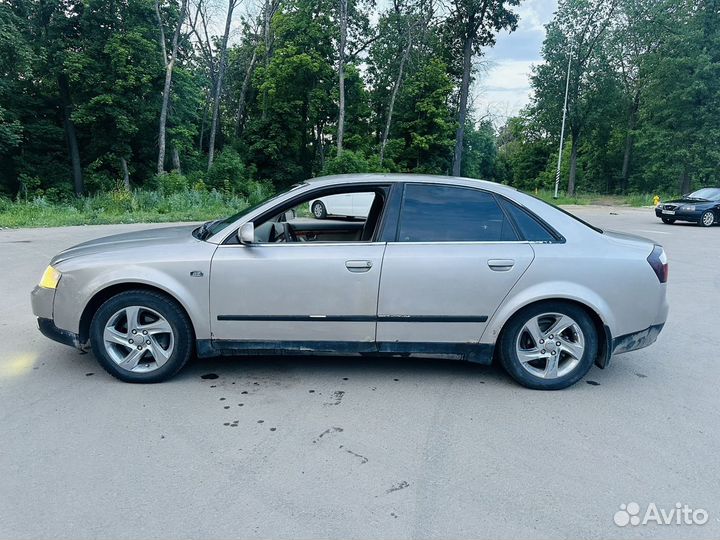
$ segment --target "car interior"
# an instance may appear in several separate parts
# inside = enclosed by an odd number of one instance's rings
[[[260,243],[343,242],[371,242],[378,227],[387,196],[386,190],[380,187],[364,187],[353,190],[344,189],[329,190],[321,193],[315,192],[291,203],[291,206],[272,216],[259,218],[255,223],[255,242]],[[367,218],[346,218],[316,219],[309,209],[309,202],[320,197],[334,195],[340,193],[373,193],[374,197],[369,209]]]

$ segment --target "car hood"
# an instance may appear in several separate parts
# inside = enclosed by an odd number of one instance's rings
[[[184,225],[171,227],[157,228],[118,234],[100,238],[79,244],[62,251],[52,259],[51,264],[57,264],[72,258],[118,251],[130,250],[134,251],[140,248],[156,246],[166,247],[175,244],[199,242],[191,233],[198,225]]]
[[[667,201],[662,201],[662,204],[670,203],[675,204],[684,204],[697,205],[695,206],[702,205],[707,205],[709,206],[715,204],[713,201],[705,200],[691,199],[683,198],[675,199]]]

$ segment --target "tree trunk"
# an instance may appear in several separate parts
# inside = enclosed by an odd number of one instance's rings
[[[248,65],[243,81],[240,94],[235,125],[235,132],[236,136],[241,134],[244,119],[245,108],[246,102],[246,96],[252,74],[256,60],[257,54],[257,48],[255,48]]]
[[[325,162],[325,150],[323,136],[323,126],[321,122],[319,122],[317,128],[318,143],[320,163],[320,168],[321,172],[324,168]]]
[[[630,162],[631,158],[633,143],[633,136],[631,132],[632,128],[628,125],[628,132],[626,136],[622,169],[621,188],[621,192],[624,194],[628,191]]]
[[[263,37],[265,50],[264,51],[264,65],[266,72],[269,66],[270,56],[270,34],[271,28],[272,8],[271,3],[276,0],[265,0],[264,8]],[[263,89],[262,112],[261,116],[262,120],[266,120],[267,116],[268,98],[268,93],[267,89]]]
[[[461,170],[465,124],[467,116],[467,104],[469,91],[472,62],[472,52],[473,36],[469,29],[466,33],[463,51],[463,72],[460,92],[460,96],[458,120],[458,127],[456,133],[456,137],[452,173],[453,176],[460,176]]]
[[[160,35],[159,40],[161,47],[162,54],[163,60],[163,65],[167,66],[167,61],[168,63],[164,30],[161,16],[159,4],[159,0],[155,0],[155,9],[156,15],[158,22]]]
[[[79,196],[83,195],[85,191],[76,133],[74,124],[71,117],[72,105],[70,96],[68,80],[65,74],[61,73],[58,77],[58,83],[62,109],[64,130],[68,147],[68,151],[71,164],[74,188],[75,193]]]
[[[380,151],[380,166],[383,163],[385,150],[391,125],[395,101],[397,96],[398,91],[402,81],[405,65],[411,48],[412,42],[411,30],[408,28],[407,44],[401,58],[397,77],[393,86],[390,102],[388,108],[386,122],[383,132]]]
[[[178,150],[176,146],[172,146],[172,154],[173,170],[174,170],[181,174],[182,173],[181,169],[181,165],[180,158]]]
[[[177,57],[178,41],[187,8],[187,0],[182,0],[179,18],[173,38],[171,57],[166,66],[166,70],[162,104],[160,117],[158,141],[159,148],[157,166],[157,173],[161,175],[164,171],[166,144],[166,127],[171,87],[173,67]]]
[[[689,194],[691,190],[691,183],[689,174],[687,164],[683,164],[683,170],[681,176],[681,180],[680,187],[681,195]]]
[[[199,151],[203,152],[204,143],[205,125],[206,127],[209,105],[209,101],[205,98],[205,103],[203,109],[203,114],[201,122],[201,127],[199,137],[199,143],[198,147]]]
[[[576,133],[572,133],[572,139],[571,148],[570,165],[567,194],[567,196],[571,197],[575,196],[575,190],[577,166],[577,157],[579,142],[579,137]]]
[[[639,93],[637,93],[628,112],[627,132],[626,136],[622,170],[621,190],[624,195],[627,191],[629,186],[629,181],[630,165],[634,141],[633,130],[635,129],[636,117],[639,106]]]
[[[233,12],[236,4],[236,0],[229,0],[225,28],[223,36],[219,58],[218,73],[215,88],[213,104],[213,110],[210,131],[208,157],[208,172],[213,164],[216,135],[218,128],[218,123],[220,101],[224,74],[225,70],[227,46],[232,19]]]
[[[342,152],[343,148],[345,109],[345,74],[344,70],[345,64],[345,51],[347,35],[348,9],[348,0],[340,0],[340,18],[339,63],[338,74],[339,72],[339,105],[337,135],[337,155],[339,156]]]
[[[121,168],[123,176],[123,184],[125,189],[129,191],[130,189],[130,185],[129,172],[126,158],[121,156],[119,159],[120,160]]]

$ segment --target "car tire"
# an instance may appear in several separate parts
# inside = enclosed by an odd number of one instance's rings
[[[155,383],[164,381],[172,377],[186,364],[193,352],[194,334],[190,320],[180,305],[172,298],[162,293],[144,290],[130,290],[113,296],[102,304],[93,317],[90,328],[90,337],[93,353],[102,367],[110,374],[120,380],[132,383]]]
[[[312,206],[311,210],[313,215],[317,219],[325,219],[327,216],[327,211],[325,205],[320,201],[315,201]]]
[[[663,217],[664,218],[661,218],[663,223],[668,224],[674,224],[676,220],[671,218],[667,218]]]
[[[596,358],[598,350],[598,332],[589,314],[580,306],[568,302],[555,301],[540,303],[527,307],[516,314],[508,321],[503,330],[499,342],[499,359],[502,366],[511,377],[520,384],[528,388],[542,390],[559,390],[573,385],[585,376],[592,366]],[[561,327],[570,320],[573,325],[561,330],[559,335],[549,332],[553,326]],[[527,360],[537,355],[537,359]],[[532,332],[536,324],[538,329]]]
[[[703,212],[698,223],[701,227],[710,227],[715,223],[715,218],[714,213],[710,210],[706,210],[708,211]]]

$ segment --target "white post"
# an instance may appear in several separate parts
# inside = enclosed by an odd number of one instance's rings
[[[571,44],[568,63],[566,80],[566,84],[564,102],[559,151],[554,192],[554,198],[557,199],[558,197],[559,184],[560,180],[561,166],[565,127],[569,87],[570,71],[573,52],[573,47]]]

